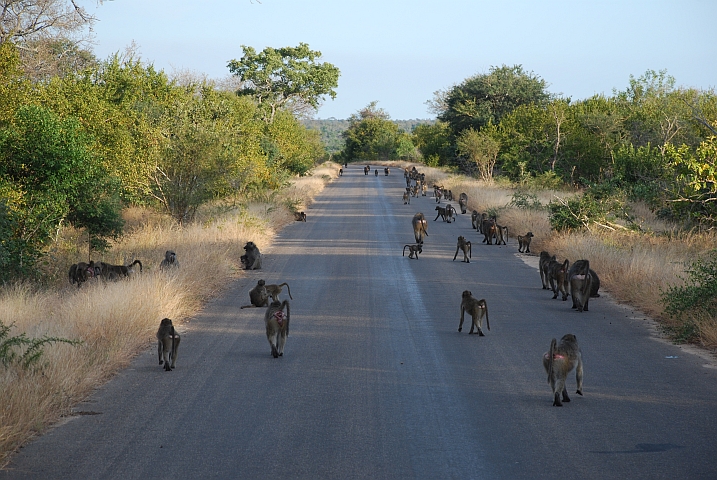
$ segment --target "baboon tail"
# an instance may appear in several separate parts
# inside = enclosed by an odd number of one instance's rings
[[[555,353],[557,341],[554,337],[551,342],[550,348],[548,354],[548,376],[547,380],[549,384],[550,383],[553,373],[554,351]]]
[[[409,245],[405,245],[403,249],[403,252],[402,256],[405,256],[405,251],[406,247],[410,246]],[[418,239],[417,240],[418,242]]]
[[[486,312],[486,321],[487,329],[490,330],[490,326],[488,312],[487,303],[483,298],[482,302]]]
[[[291,294],[289,284],[285,282],[280,285],[280,286],[284,286],[284,284],[287,288],[288,293],[291,300],[292,299],[293,301],[293,298]]]
[[[131,265],[130,263],[130,267],[135,266],[133,265],[138,264],[140,268],[140,272],[142,272],[143,267],[141,261],[139,260],[135,260]]]
[[[286,307],[286,318],[285,323],[286,335],[288,338],[289,334],[290,314],[290,305],[288,301],[284,300],[283,302],[282,309],[284,304]]]
[[[472,258],[472,245],[469,241],[468,243],[469,251],[469,258]]]

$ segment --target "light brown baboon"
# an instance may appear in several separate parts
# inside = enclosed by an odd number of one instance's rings
[[[164,365],[164,371],[170,371],[175,368],[179,344],[180,344],[180,336],[173,327],[172,320],[168,318],[165,318],[161,320],[159,328],[156,334],[156,337],[158,341],[158,349],[159,365]]]
[[[269,294],[265,284],[265,280],[261,279],[257,281],[257,285],[254,288],[250,290],[249,294],[250,298],[250,304],[239,307],[242,309],[247,308],[260,307],[264,307],[268,306],[268,302]]]
[[[306,216],[305,212],[301,211],[302,212],[294,212],[294,220],[297,221],[301,221],[306,222],[306,220],[307,216]]]
[[[551,256],[547,251],[541,251],[539,258],[539,270],[543,289],[549,289],[548,266],[551,260],[556,262],[556,255]]]
[[[461,210],[461,214],[466,214],[468,198],[466,193],[461,193],[459,196],[459,206]]]
[[[562,300],[566,302],[569,292],[569,283],[568,279],[569,261],[566,259],[562,264],[556,261],[550,261],[548,267],[549,284],[554,294],[552,298],[555,299],[558,297],[558,293],[562,293]]]
[[[502,241],[502,245],[507,245],[506,241],[508,238],[508,230],[507,226],[501,226],[496,224],[496,245],[500,245]]]
[[[486,243],[489,245],[493,245],[493,238],[497,235],[497,230],[495,221],[493,217],[483,221],[481,229],[484,236],[484,239],[482,243]]]
[[[160,270],[170,269],[179,267],[179,263],[176,257],[176,253],[170,249],[165,252],[165,258],[161,261],[160,266]]]
[[[100,273],[99,266],[96,266],[94,261],[90,261],[89,264],[84,262],[80,262],[71,266],[68,273],[68,277],[71,284],[77,284],[78,288],[80,288],[81,284],[90,279],[99,275]]]
[[[456,218],[457,213],[455,208],[452,205],[448,204],[446,206],[446,219],[447,223],[452,223]]]
[[[423,239],[424,235],[428,237],[427,228],[427,222],[423,213],[419,213],[415,214],[412,220],[413,229],[416,243],[423,244]]]
[[[436,199],[436,203],[440,203],[441,199],[441,198],[443,194],[442,190],[438,189],[434,191],[434,195]]]
[[[519,246],[519,253],[530,253],[529,249],[532,238],[534,236],[532,232],[527,232],[526,235],[522,236],[519,235],[517,238]]]
[[[470,258],[472,257],[472,253],[471,242],[467,240],[462,236],[459,236],[457,242],[457,248],[454,257],[453,262],[457,257],[458,251],[462,249],[464,256],[463,262],[470,263]]]
[[[418,259],[418,254],[423,252],[422,251],[422,244],[418,243],[420,244],[408,244],[404,246],[402,256],[405,256],[405,251],[407,247],[409,250],[409,259],[413,258]]]
[[[250,270],[261,269],[263,257],[255,243],[249,240],[244,247],[246,253],[240,257],[240,261],[246,270]]]
[[[581,352],[575,335],[571,334],[566,334],[561,339],[558,344],[555,338],[552,339],[549,351],[544,354],[543,359],[543,365],[548,376],[547,379],[551,387],[553,394],[553,406],[562,406],[562,402],[570,402],[565,385],[568,374],[574,369],[576,369],[577,390],[576,393],[583,396],[583,366]]]
[[[418,187],[417,185],[413,185],[410,190],[411,194],[411,196],[416,197],[418,196]]]
[[[422,196],[427,196],[427,185],[424,183],[422,183]]]
[[[490,330],[487,305],[485,299],[478,300],[472,296],[470,291],[467,290],[462,293],[461,314],[458,332],[462,332],[462,326],[464,322],[464,315],[466,312],[472,316],[472,322],[469,334],[473,334],[474,328],[477,329],[478,336],[485,336],[482,330],[482,320],[485,315],[488,330]]]
[[[403,199],[404,205],[409,204],[410,204],[410,196],[408,191],[407,191],[403,193]]]
[[[579,312],[588,311],[588,306],[592,284],[592,277],[590,271],[588,260],[578,260],[569,268],[568,275],[571,295],[573,303],[572,308],[576,308]]]
[[[286,339],[289,334],[290,312],[290,305],[288,299],[282,302],[274,301],[269,306],[265,314],[266,335],[271,347],[271,353],[274,358],[282,357]],[[284,313],[284,308],[287,311]]]
[[[101,262],[99,263],[100,275],[107,280],[116,280],[122,277],[128,277],[134,273],[133,265],[139,265],[140,273],[142,272],[142,263],[138,260],[136,260],[127,266],[121,265],[114,265]]]
[[[265,286],[267,292],[271,297],[273,302],[279,301],[278,297],[282,292],[284,286],[286,286],[289,297],[293,300],[288,283],[285,282],[281,284],[270,284]]]

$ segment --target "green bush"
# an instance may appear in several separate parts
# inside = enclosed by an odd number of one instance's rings
[[[24,368],[29,368],[37,364],[43,353],[43,347],[48,344],[56,343],[60,342],[72,345],[78,345],[82,341],[53,337],[30,338],[24,333],[17,336],[11,336],[9,334],[12,324],[7,326],[0,321],[0,362],[6,367],[13,365],[18,365]]]
[[[552,229],[556,231],[575,230],[585,228],[595,221],[601,221],[605,219],[607,213],[603,203],[597,200],[590,193],[585,195],[565,200],[559,198],[555,201],[551,201],[548,206],[549,212],[549,219]]]
[[[508,205],[514,207],[524,209],[542,209],[543,206],[538,199],[537,195],[522,191],[516,191],[512,196],[512,198]]]

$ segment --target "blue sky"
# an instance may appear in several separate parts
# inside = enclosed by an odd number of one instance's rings
[[[217,79],[228,76],[227,61],[242,57],[241,44],[256,48],[294,46],[304,42],[341,70],[336,100],[326,99],[315,118],[346,118],[374,100],[395,119],[431,118],[425,103],[438,89],[446,89],[477,73],[487,73],[491,66],[520,64],[549,83],[549,91],[580,100],[601,92],[611,96],[613,89],[625,90],[631,74],[637,77],[649,70],[667,70],[681,86],[706,89],[717,87],[717,1],[713,0],[493,0],[354,0],[225,0],[106,0],[100,4],[87,0],[86,7],[100,19],[95,26],[95,54],[102,59],[135,41],[143,59],[166,71],[191,70]]]

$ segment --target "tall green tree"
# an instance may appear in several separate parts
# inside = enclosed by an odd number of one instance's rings
[[[306,43],[301,43],[296,47],[273,48],[269,47],[258,53],[253,47],[242,45],[243,55],[241,59],[228,61],[228,67],[231,73],[240,78],[243,83],[237,94],[252,96],[265,112],[265,120],[271,123],[279,109],[287,109],[299,115],[317,110],[323,97],[327,95],[333,99],[336,95],[335,89],[338,85],[339,69],[330,63],[317,61],[321,58],[321,51],[312,51]]]
[[[495,128],[491,125],[481,131],[470,129],[464,130],[457,139],[457,148],[460,154],[466,156],[477,168],[481,179],[488,181],[492,181],[494,168],[500,148],[500,143],[494,138],[496,135]]]
[[[341,133],[345,140],[345,147],[341,155],[345,160],[364,160],[371,161],[397,158],[397,149],[399,145],[399,139],[401,132],[396,124],[390,120],[390,116],[382,109],[377,107],[377,102],[375,101],[349,117],[349,129]]]

